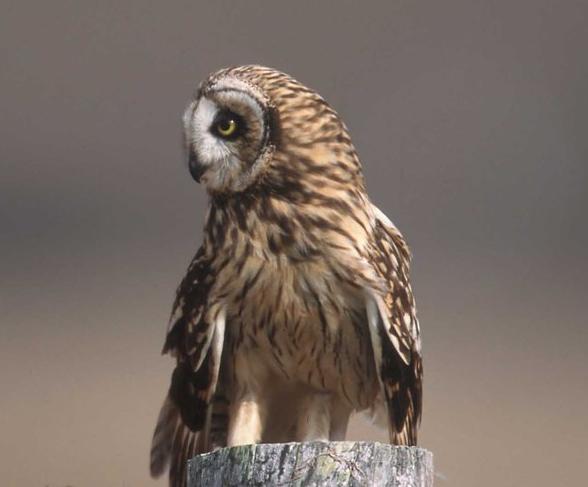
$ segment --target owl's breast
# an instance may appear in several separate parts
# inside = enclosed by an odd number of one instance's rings
[[[256,375],[258,381],[276,380],[292,384],[303,384],[319,390],[337,393],[354,408],[361,409],[370,406],[378,386],[363,299],[357,288],[343,283],[319,261],[291,264],[286,259],[269,261],[252,257],[243,267],[240,274],[227,280],[228,288],[225,292],[227,308],[227,326],[228,340],[239,365],[236,371]]]

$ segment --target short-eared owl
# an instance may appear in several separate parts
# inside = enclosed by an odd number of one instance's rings
[[[409,277],[409,248],[393,223],[369,200],[359,160],[344,123],[320,95],[283,73],[261,66],[246,66],[216,71],[200,85],[183,118],[185,141],[191,176],[206,187],[210,197],[203,242],[178,289],[163,351],[177,358],[171,384],[158,419],[151,450],[151,474],[157,477],[169,467],[171,486],[185,485],[186,459],[218,447],[252,443],[344,439],[350,414],[355,411],[384,410],[391,443],[415,445],[422,401],[422,368],[419,331]]]

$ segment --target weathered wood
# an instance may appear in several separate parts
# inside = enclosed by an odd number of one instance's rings
[[[431,452],[417,447],[402,447],[372,442],[309,442],[305,443],[261,444],[219,449],[214,452],[198,456],[188,461],[188,487],[269,486],[348,486],[433,487],[433,457]]]

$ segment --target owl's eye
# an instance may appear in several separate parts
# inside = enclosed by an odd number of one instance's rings
[[[227,137],[231,136],[235,132],[237,128],[237,122],[233,119],[228,119],[217,123],[217,129],[220,135]]]
[[[221,112],[216,118],[212,128],[214,133],[220,137],[229,140],[235,139],[237,137],[242,133],[244,126],[242,119],[237,115],[231,112]]]

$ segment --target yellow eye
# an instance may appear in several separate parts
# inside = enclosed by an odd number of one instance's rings
[[[224,137],[229,137],[235,133],[237,129],[237,122],[232,118],[230,119],[225,119],[218,122],[217,126],[217,130],[220,135]]]
[[[228,110],[222,110],[216,117],[210,129],[212,133],[218,137],[228,140],[234,140],[243,134],[246,128],[246,124],[240,115]]]

